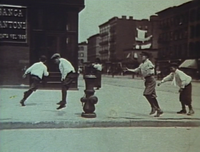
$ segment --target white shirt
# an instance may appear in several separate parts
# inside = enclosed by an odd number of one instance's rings
[[[94,68],[95,68],[99,71],[102,71],[102,65],[98,63],[93,63],[95,64],[92,64]]]
[[[141,72],[142,76],[145,77],[151,75],[155,74],[154,73],[154,66],[150,60],[148,59],[147,59],[142,63],[140,64],[138,68],[129,70],[132,72]]]
[[[172,81],[172,82],[175,86],[179,86],[181,88],[185,88],[185,86],[187,86],[190,82],[191,84],[192,78],[180,70],[178,69],[177,68],[175,72],[171,72],[168,76],[164,77],[162,81],[160,82]]]
[[[39,77],[41,80],[44,74],[45,77],[46,75],[47,77],[49,75],[49,71],[48,73],[47,68],[46,66],[43,62],[39,61],[41,62],[37,62],[35,63],[25,71],[25,75],[26,74],[30,73],[31,75],[35,75]]]
[[[61,80],[65,79],[65,77],[66,77],[68,73],[73,72],[75,72],[75,70],[71,63],[67,60],[63,58],[58,59],[60,60],[59,67],[60,73],[61,71]]]

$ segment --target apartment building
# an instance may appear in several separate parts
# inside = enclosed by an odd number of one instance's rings
[[[82,67],[84,63],[88,61],[87,57],[88,59],[88,52],[87,54],[88,50],[88,43],[86,42],[82,42],[78,44],[78,49],[79,47],[78,52],[78,66],[81,67]]]
[[[100,49],[100,38],[99,34],[95,34],[88,38],[88,61],[90,62],[94,62],[96,58],[100,58],[100,53],[99,55]]]
[[[99,26],[101,40],[100,45],[100,52],[102,60],[105,63],[122,62],[127,62],[135,60],[140,61],[140,54],[142,51],[146,51],[150,53],[151,54],[153,59],[157,58],[157,54],[158,42],[157,44],[158,35],[159,31],[157,27],[159,21],[157,16],[152,16],[151,15],[150,20],[146,19],[140,20],[135,20],[132,16],[126,17],[128,16],[122,16],[121,18],[115,17],[112,18],[106,22],[100,25]]]
[[[172,62],[182,63],[184,60],[189,59],[197,59],[197,61],[200,57],[200,9],[199,0],[194,0],[189,2],[188,2],[181,5],[168,8],[157,13],[159,17],[159,24],[160,32],[158,42],[159,48],[158,59],[158,63],[161,69],[161,70],[165,71],[167,65],[169,64],[166,64]]]

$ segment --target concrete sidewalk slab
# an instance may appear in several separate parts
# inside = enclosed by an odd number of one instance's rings
[[[150,108],[146,100],[142,95],[143,89],[139,86],[143,86],[143,81],[135,80],[134,82],[130,79],[126,83],[135,83],[138,87],[131,87],[125,84],[120,86],[111,84],[109,78],[103,79],[103,88],[95,92],[95,94],[98,98],[98,102],[96,105],[96,110],[97,118],[82,118],[81,114],[83,111],[80,99],[84,94],[84,81],[80,79],[79,82],[79,90],[69,90],[68,95],[68,103],[66,109],[56,110],[57,106],[56,103],[61,99],[61,92],[58,90],[38,90],[25,102],[26,106],[22,108],[19,102],[23,95],[24,89],[0,88],[0,129],[11,129],[34,128],[73,128],[96,127],[139,127],[137,126],[146,127],[200,127],[200,95],[193,95],[193,104],[195,112],[194,116],[181,115],[177,115],[176,111],[180,110],[180,104],[178,101],[178,96],[177,92],[166,92],[161,89],[157,91],[159,103],[165,113],[162,116],[158,118],[148,115]]]

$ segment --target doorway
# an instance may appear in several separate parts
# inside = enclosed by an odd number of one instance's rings
[[[50,74],[49,75],[49,76],[44,78],[43,83],[43,87],[60,87],[60,74],[59,70],[58,65],[55,65],[50,58],[54,53],[58,53],[62,54],[66,49],[66,35],[56,32],[57,33],[52,32],[46,33],[43,31],[34,31],[32,35],[32,41],[31,45],[30,60],[31,64],[38,62],[39,58],[41,55],[45,55],[47,58],[47,60],[46,65]]]

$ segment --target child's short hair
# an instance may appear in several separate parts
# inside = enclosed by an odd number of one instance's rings
[[[174,62],[170,63],[170,67],[178,68],[178,64],[176,63],[172,63]]]
[[[45,62],[47,59],[45,55],[43,55],[40,57],[40,61]]]

